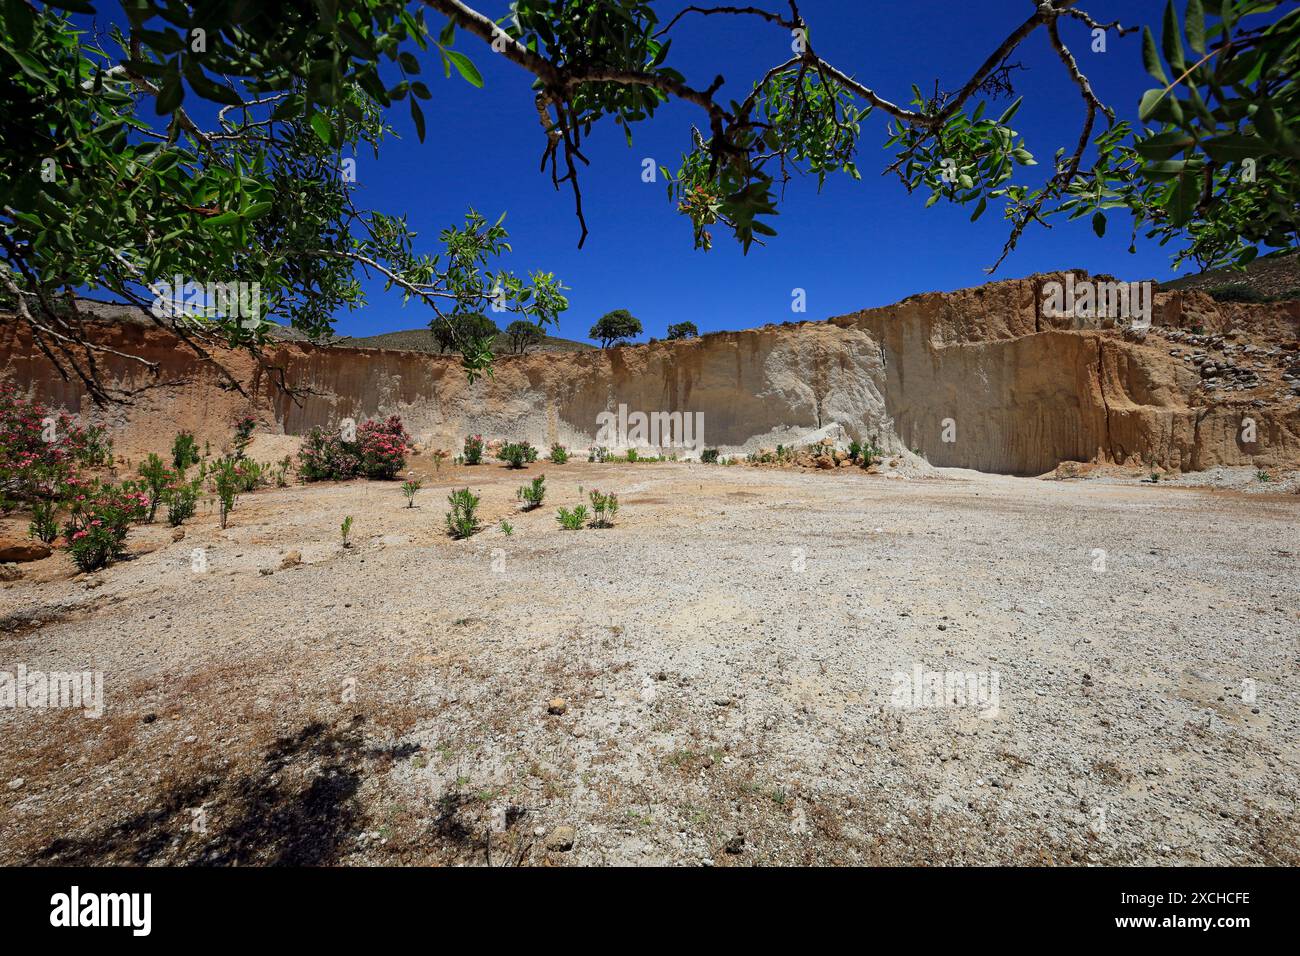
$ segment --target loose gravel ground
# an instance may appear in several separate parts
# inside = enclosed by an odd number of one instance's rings
[[[609,465],[536,463],[521,473],[495,465],[424,472],[426,485],[408,510],[396,484],[358,483],[265,490],[242,499],[226,531],[202,513],[178,543],[161,524],[132,532],[133,557],[91,577],[74,575],[62,554],[25,568],[25,578],[0,586],[0,671],[103,671],[106,713],[96,720],[67,709],[0,709],[0,863],[426,864],[1085,863],[1300,863],[1300,692],[1300,496],[1087,481],[1041,481],[946,471],[931,479],[680,464]],[[554,509],[579,502],[579,487],[618,491],[622,507],[614,528],[561,531]],[[482,495],[485,531],[463,542],[441,534],[448,489],[468,485]],[[540,511],[518,513],[514,488],[544,471],[549,495]],[[938,700],[911,692],[916,673],[951,675]],[[338,526],[352,514],[354,546],[341,548]]]

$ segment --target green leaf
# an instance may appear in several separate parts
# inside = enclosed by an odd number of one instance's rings
[[[1227,134],[1205,142],[1204,148],[1211,158],[1222,163],[1237,161],[1242,159],[1261,156],[1272,151],[1264,141],[1256,136],[1241,134]]]
[[[168,74],[155,103],[156,113],[161,116],[171,115],[179,107],[183,99],[184,94],[183,85],[177,72],[173,71]]]
[[[20,49],[30,47],[34,33],[35,11],[22,0],[5,0],[5,10],[7,24]]]
[[[1166,105],[1169,101],[1169,92],[1165,89],[1157,89],[1153,88],[1146,91],[1143,95],[1139,104],[1138,112],[1139,118],[1142,122],[1146,122],[1156,117],[1158,113],[1167,113],[1170,108]]]
[[[1169,212],[1171,224],[1178,228],[1185,226],[1192,218],[1199,198],[1201,185],[1200,176],[1190,170],[1184,170],[1176,181],[1171,196]]]
[[[1159,82],[1167,86],[1169,82],[1168,78],[1161,64],[1154,37],[1149,27],[1143,27],[1143,39],[1142,52],[1144,67],[1151,76]]]
[[[1175,73],[1182,73],[1186,67],[1177,13],[1173,0],[1168,0],[1165,10],[1162,31],[1162,48],[1165,59]]]
[[[452,50],[442,51],[464,79],[472,85],[478,88],[482,88],[484,84],[482,77],[473,63],[464,55]]]
[[[418,139],[422,143],[424,142],[426,133],[425,120],[422,110],[419,106],[416,99],[413,96],[408,102],[412,119],[416,127]]]
[[[1185,22],[1185,30],[1188,42],[1192,49],[1200,54],[1204,54],[1206,50],[1205,23],[1204,12],[1201,0],[1188,0],[1186,9]]]
[[[231,224],[238,222],[240,217],[238,212],[227,212],[205,219],[202,225],[207,228],[214,228]]]
[[[983,213],[987,207],[987,197],[981,197],[974,212],[970,218],[970,222],[975,222]]]
[[[1097,211],[1092,218],[1092,224],[1093,230],[1098,237],[1104,237],[1106,230],[1107,221],[1104,213]]]
[[[328,120],[325,115],[319,112],[313,112],[308,122],[316,135],[325,145],[330,145],[332,141],[332,131]]]
[[[1144,157],[1151,159],[1167,159],[1177,153],[1195,145],[1196,140],[1191,135],[1180,130],[1172,130],[1157,134],[1134,144],[1135,150]]]

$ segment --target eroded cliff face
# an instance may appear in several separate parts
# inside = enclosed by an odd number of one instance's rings
[[[95,410],[77,382],[61,379],[13,318],[0,324],[0,367],[6,377],[44,400],[112,425],[117,446],[128,453],[161,448],[183,427],[221,447],[236,415],[252,411],[270,431],[294,436],[341,420],[399,414],[422,444],[457,449],[465,433],[584,448],[596,442],[601,414],[623,405],[635,412],[703,412],[703,444],[731,454],[792,443],[836,424],[854,439],[875,438],[886,451],[915,450],[935,464],[1019,474],[1043,474],[1065,460],[1131,463],[1186,470],[1221,464],[1288,465],[1300,462],[1300,400],[1282,393],[1276,374],[1253,391],[1206,394],[1195,366],[1170,354],[1169,329],[1196,329],[1266,344],[1279,368],[1299,359],[1300,305],[1220,306],[1202,294],[1157,294],[1151,334],[1135,342],[1115,330],[1070,328],[1079,322],[1043,316],[1042,284],[1054,277],[1039,276],[946,294],[925,294],[892,306],[815,323],[791,324],[604,351],[499,357],[493,376],[469,385],[455,358],[420,353],[283,343],[269,348],[263,364],[236,352],[216,356],[243,388],[243,395],[166,331],[133,320],[96,324],[96,340],[112,349],[146,357],[158,366],[157,373],[104,352],[98,362],[117,386],[141,390],[130,406]],[[1240,441],[1241,420],[1247,413],[1256,420],[1257,442]]]

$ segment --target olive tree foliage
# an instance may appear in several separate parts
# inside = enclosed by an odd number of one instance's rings
[[[626,309],[617,309],[603,315],[592,327],[589,332],[589,337],[600,341],[602,349],[607,348],[612,344],[628,340],[642,333],[642,323]]]
[[[960,87],[926,93],[913,84],[908,102],[888,99],[848,64],[833,64],[817,53],[816,37],[835,26],[806,20],[795,0],[773,0],[771,7],[690,4],[663,23],[649,0],[516,0],[508,17],[496,22],[463,0],[423,0],[424,4],[533,75],[536,105],[546,138],[542,159],[556,187],[567,183],[573,191],[581,244],[587,233],[579,184],[583,140],[598,121],[609,120],[631,140],[633,125],[649,118],[671,98],[693,105],[701,115],[677,171],[662,167],[671,201],[691,221],[696,247],[710,248],[716,228],[728,229],[745,249],[772,234],[780,189],[793,175],[860,177],[857,154],[864,124],[875,112],[884,115],[889,172],[909,191],[928,193],[927,206],[942,201],[972,206],[972,221],[1000,203],[1010,232],[992,273],[1032,224],[1050,226],[1053,217],[1090,217],[1100,235],[1114,210],[1130,214],[1133,233],[1178,244],[1177,262],[1190,257],[1203,267],[1249,261],[1258,244],[1279,247],[1296,243],[1300,122],[1295,79],[1300,73],[1300,11],[1274,0],[1186,0],[1183,19],[1169,0],[1157,30],[1141,27],[1141,59],[1158,84],[1142,98],[1138,125],[1117,120],[1113,107],[1099,100],[1074,50],[1121,42],[1138,70],[1139,26],[1097,21],[1075,0],[1025,0],[994,5],[1010,28]],[[729,17],[786,34],[791,54],[733,96],[723,96],[724,76],[693,82],[671,64],[672,38],[699,17]],[[994,101],[1015,97],[1016,51],[1032,37],[1043,36],[1078,93],[1080,124],[1078,138],[1056,149],[1048,169],[1035,174],[1036,155],[1012,125],[1021,100],[991,111]],[[1107,65],[1124,62],[1112,52]]]
[[[431,309],[435,324],[456,313],[493,306],[546,324],[568,307],[561,283],[547,271],[522,278],[490,264],[509,248],[506,227],[471,209],[464,221],[441,230],[437,249],[422,249],[405,218],[355,206],[356,173],[390,133],[383,112],[405,100],[423,139],[424,121],[418,101],[430,98],[415,51],[431,50],[458,82],[482,83],[472,63],[448,47],[451,29],[432,37],[421,13],[393,0],[291,0],[266,4],[219,0],[191,5],[165,0],[123,0],[118,25],[103,32],[78,29],[65,11],[94,14],[98,5],[76,0],[40,5],[18,0],[0,5],[0,302],[29,326],[36,345],[65,377],[78,379],[97,402],[125,399],[134,391],[113,387],[99,371],[108,352],[152,370],[142,388],[159,386],[157,363],[91,341],[73,289],[106,290],[177,333],[197,355],[216,364],[233,388],[243,387],[221,364],[213,345],[248,349],[275,376],[262,346],[273,314],[313,339],[329,336],[336,311],[365,304],[359,275],[382,277],[388,288]],[[242,282],[258,293],[255,307],[236,311],[188,286]],[[491,341],[456,341],[470,378],[491,367]],[[381,64],[401,79],[385,83]]]
[[[672,324],[667,327],[666,336],[666,340],[674,340],[694,337],[698,337],[699,333],[698,328],[694,322],[688,321]]]

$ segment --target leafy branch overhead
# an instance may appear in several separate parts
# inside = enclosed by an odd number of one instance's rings
[[[557,187],[567,182],[573,191],[582,242],[587,233],[578,178],[584,140],[595,123],[608,117],[631,141],[632,127],[673,97],[700,108],[702,119],[676,172],[663,167],[670,198],[691,221],[697,247],[710,248],[714,227],[728,228],[745,249],[773,234],[780,188],[795,174],[812,175],[821,183],[833,171],[859,178],[857,149],[863,123],[875,110],[885,114],[892,161],[887,167],[909,191],[925,188],[930,206],[941,200],[973,205],[972,221],[1000,202],[1011,229],[995,270],[1033,222],[1048,226],[1051,215],[1090,216],[1096,232],[1105,232],[1108,211],[1124,208],[1161,243],[1178,239],[1203,268],[1248,258],[1257,243],[1284,247],[1297,239],[1296,77],[1300,61],[1300,10],[1277,15],[1275,0],[1214,0],[1209,20],[1201,0],[1188,0],[1182,23],[1171,0],[1163,17],[1159,50],[1148,28],[1142,42],[1146,64],[1163,86],[1142,98],[1141,121],[1163,125],[1135,129],[1098,98],[1065,36],[1073,28],[1084,45],[1137,33],[1137,27],[1098,22],[1074,0],[1027,1],[1028,10],[958,89],[923,94],[917,85],[902,106],[818,54],[813,40],[826,28],[806,21],[795,0],[776,11],[749,6],[687,6],[663,25],[649,0],[518,0],[507,19],[495,22],[461,0],[424,0],[425,4],[532,74],[546,141],[542,160]],[[1033,152],[1011,126],[1019,98],[994,119],[989,103],[1013,94],[1018,65],[1011,57],[1033,35],[1043,35],[1079,94],[1081,121],[1077,140],[1057,150],[1045,181],[1036,187],[1014,181],[1018,167],[1037,166]],[[722,98],[723,76],[693,84],[670,63],[671,37],[690,19],[709,16],[749,19],[787,35],[793,56],[766,71],[740,100]],[[1253,180],[1237,174],[1247,158],[1256,161]]]
[[[405,99],[422,137],[424,125],[418,101],[430,98],[415,51],[435,48],[447,71],[482,84],[469,60],[428,35],[423,16],[394,1],[346,0],[261,5],[234,1],[199,4],[127,0],[123,27],[87,34],[57,9],[93,13],[91,3],[63,2],[38,10],[22,2],[0,5],[0,109],[15,134],[0,144],[0,297],[29,326],[35,343],[65,378],[78,380],[98,402],[129,397],[130,391],[106,386],[99,367],[111,349],[89,338],[74,289],[104,289],[180,335],[197,356],[216,365],[232,389],[243,387],[217,360],[215,346],[246,348],[276,377],[261,348],[273,314],[312,338],[329,337],[336,312],[365,305],[359,276],[373,276],[429,309],[435,326],[464,311],[511,312],[543,325],[554,322],[567,305],[560,282],[547,271],[520,277],[490,264],[510,249],[502,217],[493,222],[474,211],[440,233],[438,250],[421,249],[405,218],[355,206],[357,171],[392,133],[383,111]],[[237,315],[189,282],[243,283],[258,294]],[[470,377],[491,367],[491,347],[469,338],[456,343]],[[156,375],[157,366],[140,356],[115,353]],[[387,63],[398,79],[383,83],[379,65]],[[149,376],[140,389],[167,385]]]

